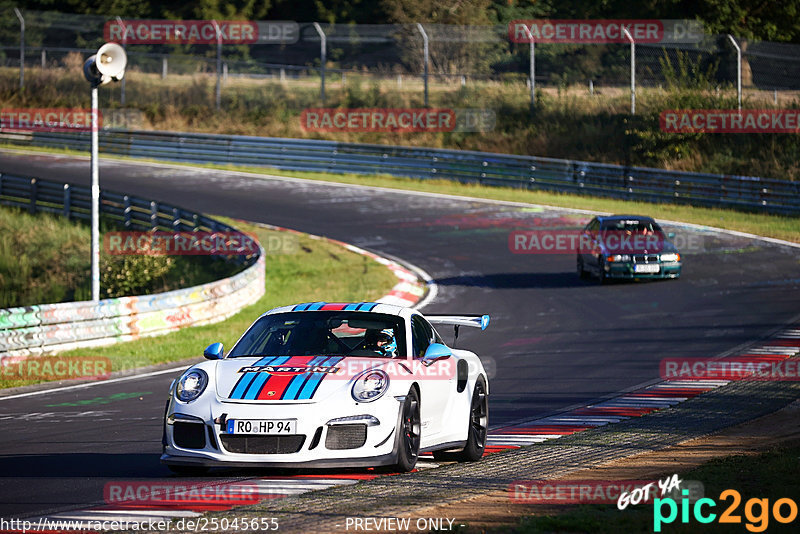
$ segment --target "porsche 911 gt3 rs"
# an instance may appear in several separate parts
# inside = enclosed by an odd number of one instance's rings
[[[303,467],[354,467],[390,465],[401,471],[413,470],[420,452],[433,451],[435,457],[474,462],[482,457],[487,437],[489,384],[486,373],[477,354],[447,346],[433,325],[452,325],[456,339],[460,326],[487,328],[489,315],[423,315],[414,309],[379,303],[330,303],[316,302],[276,308],[259,317],[226,355],[220,342],[209,345],[204,354],[207,360],[190,367],[172,383],[164,419],[162,462],[178,473],[195,473],[216,466]]]

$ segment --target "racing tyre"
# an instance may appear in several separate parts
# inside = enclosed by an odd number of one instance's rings
[[[588,274],[584,267],[584,264],[582,258],[578,257],[577,262],[577,273],[580,279],[584,279],[584,280],[588,278]]]
[[[398,441],[398,451],[397,462],[394,467],[399,471],[404,472],[410,472],[415,466],[418,458],[420,443],[421,422],[419,396],[413,387],[406,397],[403,407],[402,417],[400,423],[400,433]]]
[[[475,462],[482,458],[486,445],[488,425],[488,396],[486,392],[486,385],[483,378],[479,378],[474,389],[471,402],[467,443],[464,449],[458,452],[435,451],[433,457],[437,460],[467,462]]]
[[[599,268],[598,275],[598,281],[600,285],[602,285],[609,284],[611,280],[610,279],[606,274],[604,266],[602,262],[598,264]]]

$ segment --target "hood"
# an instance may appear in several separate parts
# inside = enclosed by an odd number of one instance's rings
[[[601,246],[601,249],[604,254],[656,254],[677,252],[676,246],[663,235],[644,237],[640,236],[631,238],[627,238],[622,236],[612,235],[611,237],[607,236]]]
[[[366,358],[331,356],[309,356],[271,357],[240,357],[216,361],[216,385],[217,395],[225,401],[234,402],[303,403],[316,402],[329,396],[340,389],[349,388],[354,377],[370,368],[383,367],[390,362],[399,362],[385,358]]]

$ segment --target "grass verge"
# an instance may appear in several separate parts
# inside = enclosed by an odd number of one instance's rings
[[[703,481],[705,497],[712,499],[717,503],[715,508],[703,507],[703,514],[714,513],[718,515],[713,523],[703,524],[694,519],[691,505],[687,524],[681,523],[681,508],[678,502],[678,515],[672,524],[662,525],[661,532],[685,534],[700,532],[797,532],[797,518],[789,524],[782,524],[775,519],[773,512],[774,503],[783,497],[795,500],[800,493],[800,480],[796,475],[800,470],[800,443],[775,448],[757,455],[736,455],[715,459],[695,469],[680,475],[682,479]],[[581,532],[597,534],[614,534],[620,532],[654,532],[653,504],[630,506],[623,511],[618,510],[615,504],[607,505],[582,505],[570,508],[562,514],[523,517],[514,531],[523,534]],[[719,524],[720,515],[733,503],[732,498],[720,499],[720,493],[728,489],[737,490],[741,496],[741,501],[731,514],[740,518],[741,523]],[[768,507],[764,510],[760,504],[748,505],[749,499],[768,499]],[[790,516],[789,506],[783,504],[781,512],[783,516]],[[668,511],[666,505],[664,509],[665,516]]]
[[[110,359],[113,371],[129,370],[149,365],[182,360],[201,356],[204,348],[212,342],[219,341],[229,348],[252,322],[262,313],[274,307],[305,301],[370,301],[386,294],[397,281],[394,275],[382,265],[367,257],[348,251],[333,243],[306,235],[289,234],[236,221],[226,220],[238,229],[256,234],[260,242],[267,242],[270,236],[284,239],[288,236],[296,236],[296,246],[286,247],[283,253],[267,254],[266,259],[266,294],[256,303],[243,309],[231,318],[215,324],[187,328],[163,336],[149,337],[105,347],[78,349],[63,353],[64,357],[106,357]],[[0,389],[37,383],[43,380],[0,380]]]
[[[87,223],[71,220],[49,213],[30,214],[21,209],[1,205],[0,213],[0,308],[85,300],[91,299],[90,269],[90,230]],[[101,298],[157,293],[203,284],[235,274],[241,268],[210,256],[179,256],[111,255],[101,251],[100,264],[101,286]],[[117,228],[101,219],[101,233]]]

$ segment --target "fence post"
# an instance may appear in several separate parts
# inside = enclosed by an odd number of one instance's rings
[[[121,81],[120,106],[124,108],[126,101],[126,77],[123,77]],[[123,36],[121,45],[125,50],[127,35],[126,26],[122,21],[121,17],[117,16],[116,19],[123,33],[122,34]]]
[[[168,57],[169,56],[166,55],[162,56],[162,69],[161,78],[164,79],[167,77],[168,69]]]
[[[630,84],[631,88],[631,114],[634,115],[635,111],[636,96],[635,75],[636,70],[635,67],[636,63],[635,56],[635,43],[629,31],[625,28],[623,30],[624,34],[631,43],[631,80]]]
[[[741,111],[742,105],[742,55],[741,48],[732,35],[728,33],[728,37],[730,41],[736,49],[737,53],[737,90],[738,106],[738,110]]]
[[[45,70],[46,68],[46,49],[44,48],[42,48],[41,53],[41,66],[42,70]]]
[[[222,59],[222,34],[220,29],[216,20],[212,20],[216,32],[217,46],[216,72],[217,76],[215,94],[215,105],[217,110],[221,110],[221,93]]]
[[[531,113],[535,107],[535,43],[531,31],[527,26],[523,25],[524,28],[530,40],[529,59],[530,100]]]
[[[20,23],[20,89],[22,90],[24,87],[24,68],[25,46],[25,21],[19,9],[15,7],[14,11]]]
[[[326,99],[325,92],[325,80],[326,60],[326,36],[321,27],[316,21],[313,25],[319,36],[321,41],[320,48],[320,69],[321,83],[320,87],[322,104],[325,104]]]
[[[425,107],[429,107],[429,88],[428,84],[429,72],[429,42],[427,34],[420,23],[416,23],[417,28],[423,39],[424,72],[423,76],[424,82],[424,103]]]

